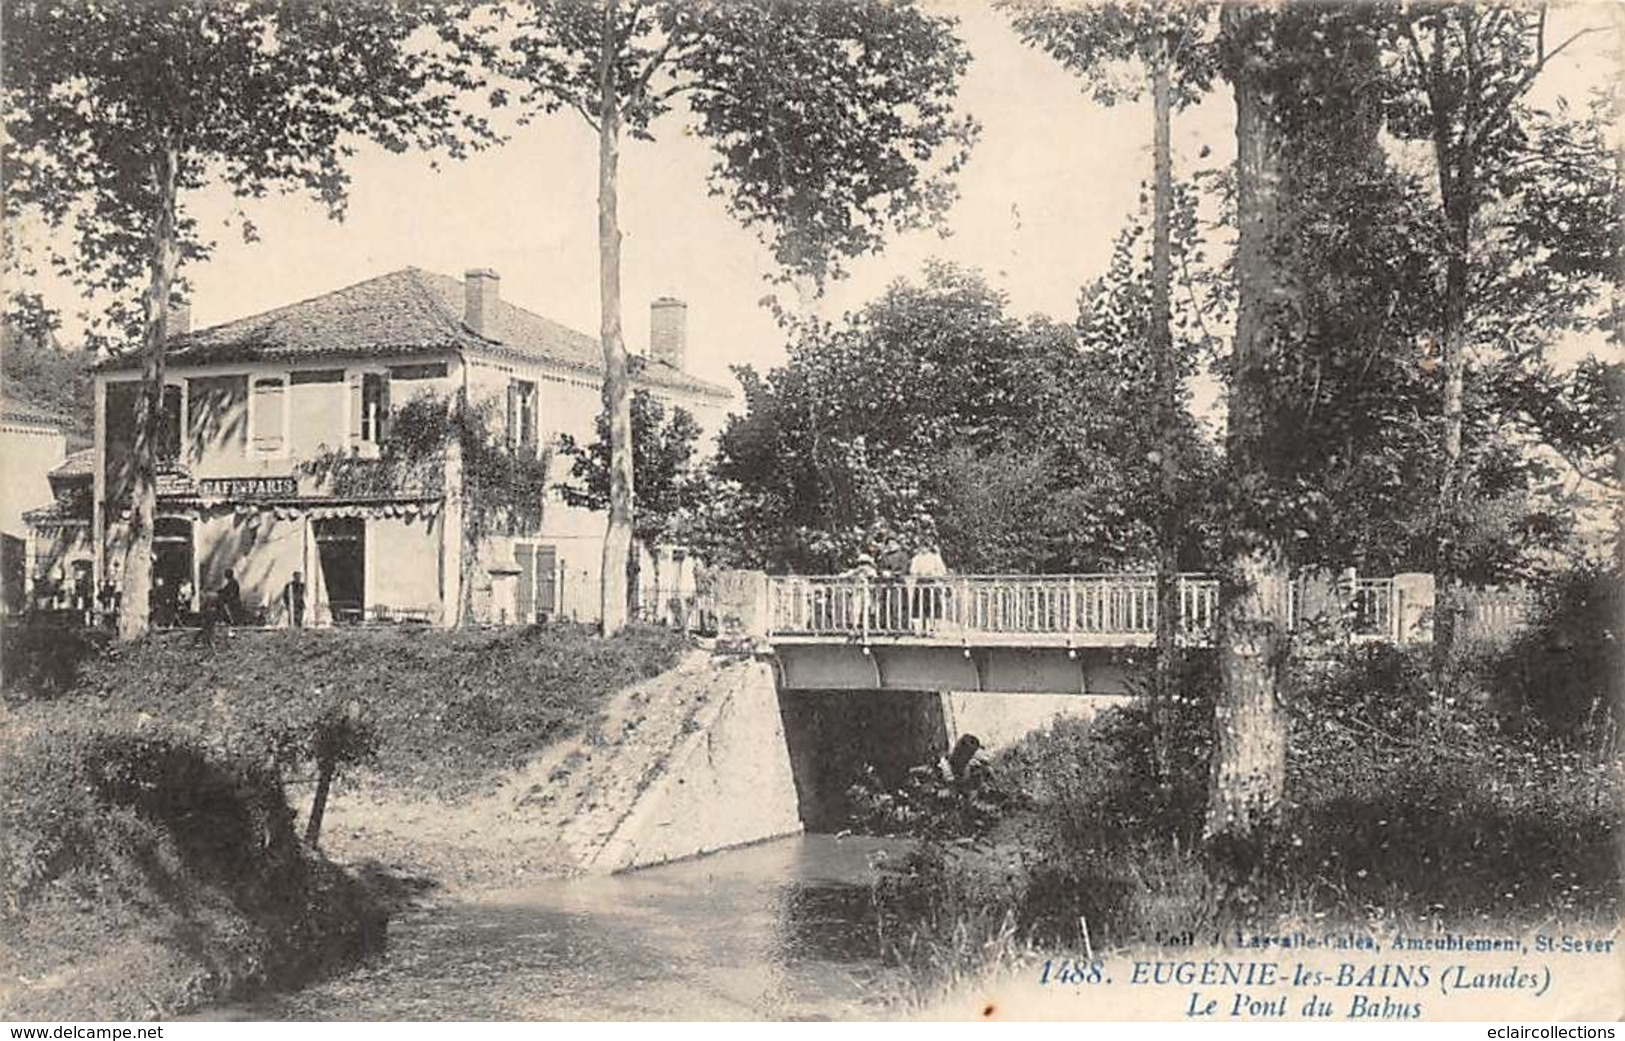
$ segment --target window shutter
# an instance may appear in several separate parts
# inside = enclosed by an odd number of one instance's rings
[[[362,374],[352,372],[347,376],[349,408],[349,439],[353,445],[361,442],[363,411],[363,391]]]
[[[518,444],[520,440],[520,432],[518,428],[519,396],[519,385],[515,382],[510,380],[507,390],[506,415],[506,441],[510,447]]]
[[[377,440],[381,442],[386,438],[390,425],[391,412],[390,377],[386,374],[377,375],[379,389],[378,396],[378,429],[376,433]]]
[[[256,450],[264,452],[277,452],[283,448],[284,412],[285,408],[284,383],[280,378],[263,378],[255,381],[253,387],[254,404],[252,441]]]

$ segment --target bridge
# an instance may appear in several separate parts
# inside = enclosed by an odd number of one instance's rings
[[[1155,643],[1159,603],[1155,574],[1148,573],[1035,576],[985,575],[864,580],[843,576],[773,576],[769,581],[768,634],[775,644],[823,643],[835,638],[868,643],[928,645],[937,644],[1085,647],[1146,647]],[[1357,579],[1349,593],[1348,613],[1356,639],[1398,639],[1393,579]],[[1218,608],[1218,579],[1190,573],[1178,577],[1180,640],[1187,645],[1209,643]],[[1300,596],[1289,594],[1288,615],[1296,620]]]
[[[870,579],[848,576],[773,576],[737,571],[750,585],[719,597],[719,603],[744,599],[752,633],[771,644],[786,689],[849,690],[927,690],[1123,694],[1131,692],[1121,650],[1154,646],[1159,606],[1155,573],[1028,575],[967,575]],[[1410,574],[1389,577],[1323,576],[1288,583],[1285,613],[1293,629],[1314,628],[1349,642],[1419,643],[1431,639],[1432,575]],[[1211,645],[1218,612],[1218,580],[1209,574],[1182,574],[1177,579],[1180,644],[1194,647]],[[1521,624],[1528,603],[1520,594],[1469,596],[1465,631],[1508,631]]]

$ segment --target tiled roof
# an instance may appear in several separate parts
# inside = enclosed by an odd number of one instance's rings
[[[72,421],[59,413],[35,405],[6,391],[0,391],[0,413],[5,421],[24,425],[65,429],[73,425]]]
[[[326,356],[395,356],[457,350],[537,360],[594,374],[603,371],[598,340],[501,299],[487,319],[486,336],[477,335],[463,323],[464,285],[460,280],[418,268],[405,268],[310,299],[171,339],[167,361],[171,364]],[[727,390],[662,363],[648,362],[638,376],[641,382],[719,397],[730,397]],[[134,366],[135,357],[122,356],[106,364],[113,368]]]
[[[45,506],[30,509],[23,512],[22,516],[25,523],[38,527],[50,525],[62,526],[67,525],[89,525],[92,519],[88,512],[88,506],[83,510],[78,510],[72,504],[57,500]]]
[[[63,479],[92,476],[94,472],[94,448],[85,448],[69,454],[64,461],[51,471],[48,476],[52,478]]]

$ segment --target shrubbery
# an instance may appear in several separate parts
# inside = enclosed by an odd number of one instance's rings
[[[1003,819],[954,832],[964,812],[949,808],[917,833],[927,836],[905,871],[881,885],[882,913],[899,956],[921,973],[925,991],[963,970],[963,957],[1016,958],[1028,943],[1079,946],[1085,930],[1095,949],[1155,940],[1157,935],[1307,921],[1361,925],[1490,919],[1500,924],[1590,918],[1618,920],[1621,876],[1616,839],[1622,805],[1620,765],[1611,754],[1571,743],[1545,727],[1510,728],[1477,697],[1440,705],[1431,693],[1426,650],[1371,645],[1297,668],[1290,707],[1288,799],[1270,853],[1248,885],[1228,890],[1209,880],[1200,849],[1211,727],[1211,694],[1217,684],[1210,653],[1194,654],[1186,664],[1176,720],[1175,759],[1168,785],[1156,783],[1148,711],[1138,703],[1085,721],[1062,719],[989,760],[980,801],[1010,808]]]
[[[110,641],[112,634],[100,629],[29,622],[0,626],[0,691],[7,702],[50,698],[67,694],[77,686],[82,670],[104,650]]]
[[[326,861],[298,836],[282,784],[314,767],[319,778],[346,764],[369,764],[376,782],[410,792],[451,797],[480,788],[559,738],[591,722],[614,690],[668,668],[688,642],[666,630],[640,629],[608,642],[574,627],[484,632],[324,630],[153,634],[130,645],[70,647],[73,631],[7,647],[5,724],[0,742],[0,979],[24,982],[0,993],[0,1018],[128,1018],[169,1013],[241,989],[321,971],[375,939],[384,921],[368,890]]]
[[[1584,569],[1557,577],[1544,590],[1535,623],[1503,653],[1489,657],[1485,686],[1495,694],[1494,707],[1505,728],[1538,736],[1548,736],[1575,747],[1585,746],[1599,752],[1618,745],[1625,685],[1625,577],[1616,569]]]
[[[22,736],[0,761],[0,934],[0,972],[7,979],[34,982],[11,990],[0,1018],[126,1018],[163,1016],[230,993],[316,975],[352,958],[382,938],[382,913],[362,887],[300,844],[276,773],[264,761],[213,754],[171,733],[136,735],[75,726]]]

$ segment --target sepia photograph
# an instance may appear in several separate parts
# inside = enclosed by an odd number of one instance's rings
[[[173,1025],[702,1021],[1491,1023],[1490,1037],[1609,1037],[1625,1010],[1625,4],[1527,0],[0,0],[0,1017],[17,1037],[90,1037],[73,1024]]]

